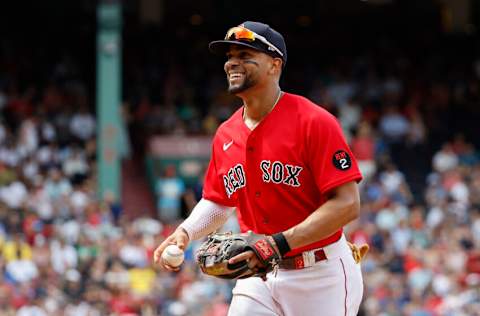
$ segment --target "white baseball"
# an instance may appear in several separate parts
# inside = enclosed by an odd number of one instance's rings
[[[181,265],[183,263],[184,259],[184,253],[182,249],[181,249],[176,245],[170,245],[165,248],[165,249],[162,254],[162,258],[164,262],[173,267],[177,267]]]

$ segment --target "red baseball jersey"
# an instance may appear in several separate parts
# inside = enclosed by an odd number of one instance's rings
[[[284,93],[272,111],[251,131],[245,124],[242,117],[243,106],[218,128],[213,141],[212,156],[205,177],[203,197],[222,205],[236,206],[241,232],[251,230],[256,233],[272,234],[287,230],[301,222],[326,201],[326,193],[333,188],[350,181],[360,181],[362,177],[352,153],[346,142],[336,118],[324,109],[305,98],[294,94]],[[339,239],[342,233],[341,229],[331,236],[307,246],[292,250],[287,256],[294,255],[306,250],[322,247]]]

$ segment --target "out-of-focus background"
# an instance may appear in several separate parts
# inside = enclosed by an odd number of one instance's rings
[[[152,265],[152,251],[187,215],[201,196],[204,170],[210,154],[210,141],[216,129],[241,103],[227,93],[222,59],[209,54],[207,42],[222,38],[228,28],[249,19],[269,23],[286,37],[288,60],[281,84],[284,91],[305,95],[337,116],[366,179],[361,183],[362,204],[361,217],[345,229],[350,240],[356,243],[368,242],[371,248],[363,264],[365,293],[360,315],[411,316],[480,315],[480,2],[476,0],[409,0],[263,1],[182,0],[52,1],[1,1],[0,6],[0,314],[26,316],[60,315],[85,316],[108,315],[226,315],[233,283],[202,276],[192,259],[199,242],[193,242],[186,253],[186,261],[179,273],[165,272]],[[223,229],[238,230],[234,216]]]

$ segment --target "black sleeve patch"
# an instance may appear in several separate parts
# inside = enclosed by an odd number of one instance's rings
[[[332,158],[332,161],[335,167],[340,170],[343,171],[350,169],[351,165],[351,159],[349,155],[346,151],[342,150],[337,150],[334,154]]]

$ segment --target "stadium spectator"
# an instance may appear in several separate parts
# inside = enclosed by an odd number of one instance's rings
[[[156,186],[156,190],[158,197],[158,204],[159,218],[163,219],[164,221],[171,222],[181,217],[181,200],[185,190],[185,184],[182,178],[177,175],[176,167],[174,164],[165,166],[164,175],[157,180]]]

